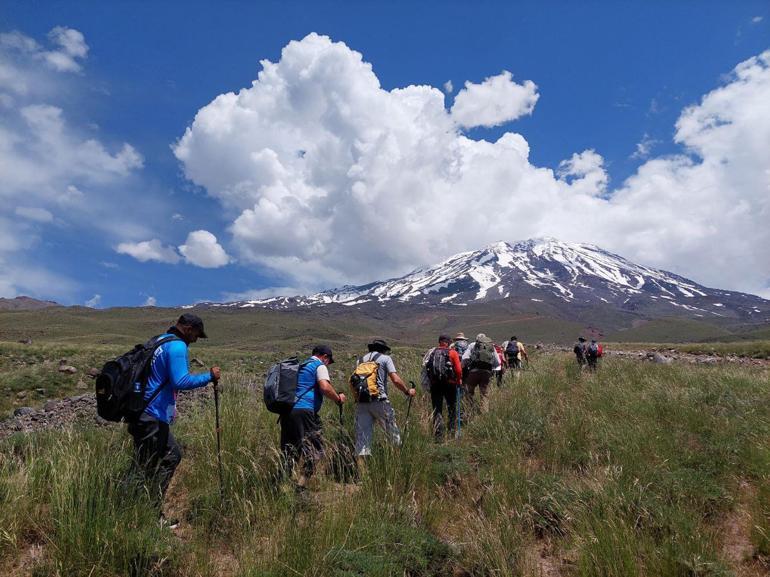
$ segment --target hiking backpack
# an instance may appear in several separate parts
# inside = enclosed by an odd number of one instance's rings
[[[447,382],[454,377],[454,369],[451,362],[448,348],[442,348],[438,347],[433,350],[429,357],[426,367],[428,375],[432,383],[443,383]]]
[[[129,422],[136,420],[145,410],[161,391],[163,386],[159,387],[146,402],[144,398],[151,367],[151,363],[157,349],[163,344],[180,339],[175,336],[161,337],[155,336],[144,344],[138,344],[131,350],[105,364],[95,380],[95,393],[98,416],[106,420],[116,422],[124,421]]]
[[[510,340],[506,346],[505,352],[507,357],[517,357],[519,353],[518,340]]]
[[[379,397],[379,390],[377,386],[377,377],[379,369],[379,364],[375,361],[381,356],[380,353],[375,353],[369,361],[364,362],[363,357],[359,358],[355,369],[349,380],[351,388],[358,402],[365,403],[370,401]]]
[[[603,348],[601,343],[599,343],[598,346],[597,356],[601,358],[603,355]]]
[[[491,370],[495,363],[496,352],[493,343],[485,343],[476,341],[473,349],[470,354],[470,369],[476,369]]]
[[[465,352],[466,351],[468,346],[467,341],[463,343],[462,341],[454,341],[450,347],[455,349],[460,357],[462,357]]]
[[[594,358],[598,358],[599,354],[599,346],[595,343],[590,343],[587,348],[587,351],[586,356]]]
[[[313,389],[312,387],[297,398],[296,393],[300,369],[311,361],[300,363],[297,357],[290,357],[273,365],[268,372],[263,389],[263,400],[266,407],[269,411],[280,415],[285,415],[292,411],[297,402],[308,392]]]

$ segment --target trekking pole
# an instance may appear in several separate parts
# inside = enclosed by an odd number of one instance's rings
[[[406,436],[407,428],[408,430],[409,419],[412,403],[414,397],[410,395],[409,397],[406,417],[406,421],[404,427],[404,436]],[[410,385],[411,385],[411,389],[416,389],[415,383],[413,381],[409,381]]]
[[[213,383],[215,404],[216,430],[217,448],[218,470],[220,494],[221,500],[224,501],[224,491],[223,470],[221,454],[221,432],[220,419],[219,398],[218,379],[213,379]]]
[[[340,404],[338,404],[339,416],[339,423],[342,428],[343,424],[343,406],[340,402]]]

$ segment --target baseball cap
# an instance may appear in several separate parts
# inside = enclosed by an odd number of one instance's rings
[[[328,355],[329,359],[329,364],[334,363],[332,349],[327,345],[316,345],[312,351],[312,355],[316,356],[323,355]]]
[[[208,338],[204,330],[204,325],[202,319],[198,316],[194,314],[190,313],[183,313],[179,318],[177,322],[179,324],[196,328],[199,330],[199,336],[202,338]]]

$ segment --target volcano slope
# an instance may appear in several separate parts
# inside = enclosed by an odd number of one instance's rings
[[[308,493],[297,495],[289,483],[276,481],[278,426],[259,401],[253,368],[232,364],[222,383],[224,499],[220,500],[216,466],[213,409],[210,403],[189,403],[175,428],[186,455],[168,495],[167,513],[183,519],[179,531],[160,528],[142,491],[130,491],[124,481],[130,458],[130,440],[121,426],[99,427],[83,423],[62,430],[15,435],[0,442],[0,573],[24,575],[377,575],[765,575],[770,547],[770,398],[767,367],[730,363],[657,365],[609,356],[597,374],[580,374],[568,353],[533,354],[532,368],[492,392],[491,412],[467,419],[460,439],[435,444],[429,428],[429,398],[418,396],[403,447],[396,449],[380,443],[358,483],[351,483],[346,450],[353,424],[350,407],[339,426],[335,407],[325,406],[322,412],[328,444],[327,456]],[[402,348],[394,354],[404,378],[417,380],[421,350]],[[400,395],[394,401],[400,424],[404,423],[406,403]],[[341,388],[345,370],[332,374],[335,384]]]

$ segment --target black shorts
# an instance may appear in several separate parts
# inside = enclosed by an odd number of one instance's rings
[[[295,462],[302,456],[305,460],[305,467],[312,471],[313,465],[323,454],[322,431],[322,423],[318,414],[311,410],[303,409],[296,409],[287,414],[280,417],[281,431],[281,450],[290,462]]]

